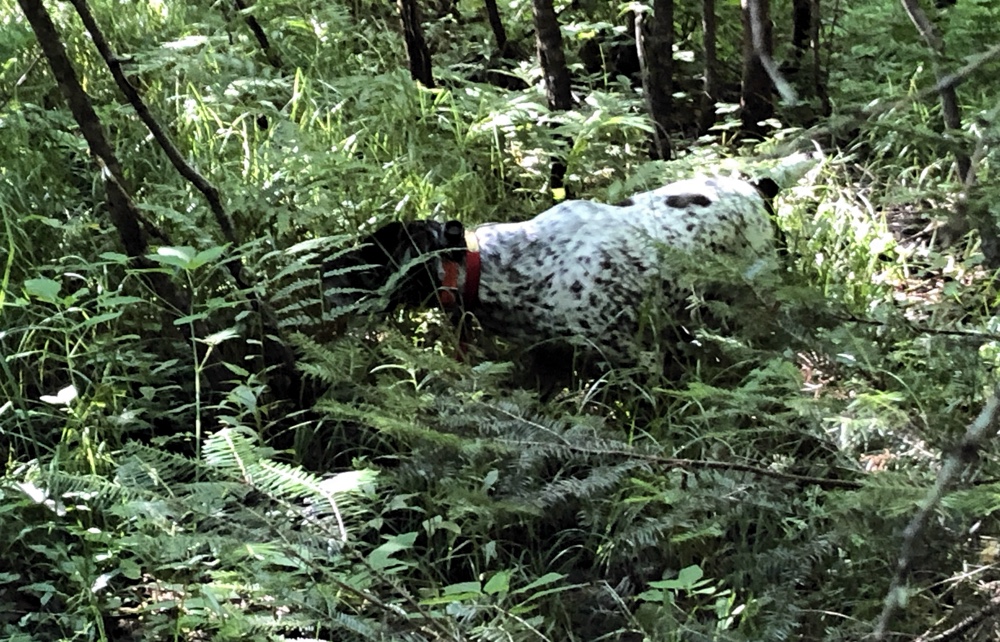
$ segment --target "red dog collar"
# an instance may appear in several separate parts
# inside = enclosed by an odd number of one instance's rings
[[[465,275],[464,286],[461,299],[465,307],[473,307],[478,301],[478,292],[480,280],[481,265],[479,243],[474,231],[466,230],[465,235],[467,250],[464,257]],[[438,290],[439,299],[443,308],[453,308],[457,305],[456,296],[458,286],[459,262],[447,259],[443,259],[442,265],[444,273],[441,286]]]

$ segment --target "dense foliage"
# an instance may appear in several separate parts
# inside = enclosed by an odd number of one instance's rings
[[[945,46],[935,54],[894,1],[823,3],[818,79],[792,61],[790,1],[772,2],[776,60],[799,100],[779,102],[765,141],[741,137],[736,102],[722,102],[711,130],[701,131],[702,21],[697,5],[675,6],[673,162],[649,161],[649,126],[625,16],[642,3],[556,2],[577,106],[561,113],[548,109],[535,56],[531,2],[498,2],[510,43],[498,53],[483,5],[469,0],[420,2],[436,87],[421,87],[409,74],[396,7],[386,3],[206,2],[93,0],[90,9],[129,79],[188,163],[217,188],[232,230],[168,159],[114,80],[73,6],[44,2],[144,216],[156,229],[145,264],[129,260],[108,207],[110,169],[94,157],[17,1],[0,0],[0,452],[5,457],[0,489],[0,638],[15,640],[307,639],[856,640],[883,627],[908,639],[995,639],[1000,526],[997,448],[962,436],[990,398],[1000,347],[996,270],[998,91],[995,35],[1000,6],[985,0],[926,8]],[[788,267],[768,304],[737,302],[717,314],[761,320],[729,332],[701,331],[702,350],[669,367],[579,371],[557,381],[536,381],[537,369],[517,350],[485,339],[456,360],[457,334],[438,312],[325,310],[317,265],[384,221],[434,216],[474,223],[528,218],[568,195],[608,201],[694,173],[765,171],[773,159],[818,145],[826,160],[778,200],[778,221],[789,242]],[[738,101],[742,44],[739,2],[716,6],[722,100]],[[957,72],[962,129],[943,131],[935,82]],[[948,453],[961,469],[951,493],[932,489]],[[268,355],[275,344],[294,346],[294,380]],[[158,294],[154,276],[185,292],[185,310]],[[565,187],[550,190],[551,159],[566,164]],[[971,159],[972,177],[956,177],[955,155]]]

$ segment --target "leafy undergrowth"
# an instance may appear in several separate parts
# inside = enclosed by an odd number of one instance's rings
[[[14,640],[653,640],[859,640],[873,631],[889,594],[902,600],[889,629],[908,638],[950,630],[955,639],[996,639],[999,472],[994,444],[963,455],[970,464],[918,534],[902,586],[893,584],[904,535],[949,454],[986,401],[1000,355],[995,274],[971,221],[995,219],[995,74],[984,67],[963,87],[968,128],[942,136],[935,109],[898,88],[927,86],[931,65],[916,36],[888,52],[870,30],[877,24],[890,44],[904,41],[900,17],[882,3],[850,3],[829,49],[834,117],[826,128],[806,133],[780,108],[771,139],[751,148],[732,142],[735,121],[723,120],[703,139],[678,141],[678,160],[648,162],[642,96],[621,76],[584,73],[579,42],[622,29],[614,7],[566,7],[563,15],[580,105],[565,114],[548,114],[533,63],[511,65],[527,89],[510,90],[467,78],[469,58],[489,56],[486,23],[427,19],[442,89],[422,90],[406,76],[392,12],[382,7],[257,3],[256,16],[280,37],[285,71],[265,66],[243,23],[194,3],[92,4],[145,95],[192,162],[217,184],[243,241],[225,245],[201,197],[176,173],[125,107],[85,36],[66,12],[52,11],[79,73],[110,130],[142,211],[175,241],[149,256],[157,270],[191,293],[191,309],[173,310],[149,291],[146,274],[128,264],[106,215],[100,175],[42,63],[36,66],[32,35],[11,0],[0,0],[0,48],[9,47],[0,107],[0,218],[4,229],[0,297],[0,543],[0,638]],[[609,202],[693,172],[753,170],[813,133],[828,150],[823,168],[779,198],[778,222],[790,242],[789,262],[764,305],[734,303],[711,314],[746,322],[708,331],[660,368],[672,346],[653,342],[649,367],[592,371],[569,362],[556,379],[517,350],[485,337],[458,361],[455,331],[435,312],[399,312],[386,319],[365,308],[324,311],[316,265],[385,220],[452,216],[468,223],[526,218],[552,205],[547,159],[565,160],[569,192]],[[310,384],[300,399],[275,401],[281,383],[258,357],[269,340],[225,265],[239,260],[275,312]],[[959,2],[943,19],[952,56],[972,56],[998,16],[986,2]],[[952,153],[976,140],[978,186],[950,179]],[[528,3],[503,3],[512,40],[531,39]],[[720,58],[738,57],[738,17],[724,12]],[[900,107],[842,124],[858,104],[899,99]],[[677,41],[679,62],[701,55],[689,38]],[[678,8],[677,25],[701,22],[691,8]],[[680,84],[677,99],[695,105],[698,96]]]
[[[701,333],[702,351],[672,367],[575,374],[542,392],[524,355],[487,343],[473,347],[466,361],[455,360],[456,338],[438,314],[399,314],[390,320],[360,315],[326,339],[297,335],[304,369],[325,390],[310,413],[278,419],[264,406],[258,379],[232,363],[232,392],[197,409],[175,402],[188,373],[171,361],[153,366],[134,335],[97,331],[106,323],[137,323],[126,315],[101,320],[98,311],[116,305],[118,294],[64,297],[42,278],[26,284],[25,309],[46,300],[51,313],[36,327],[80,344],[76,351],[40,358],[37,376],[66,371],[89,385],[4,411],[24,430],[60,425],[56,448],[30,459],[11,458],[3,484],[5,634],[13,639],[367,639],[391,637],[557,639],[857,639],[868,633],[882,608],[899,552],[900,533],[934,481],[941,453],[954,445],[982,402],[998,351],[983,311],[939,284],[964,269],[966,287],[988,292],[974,247],[918,245],[894,231],[893,220],[860,208],[830,170],[786,196],[778,213],[793,232],[794,259],[766,332]],[[987,455],[939,509],[923,535],[898,632],[921,633],[937,620],[971,613],[991,600],[997,535],[995,466]],[[163,432],[164,417],[197,422],[189,432]],[[10,431],[24,443],[43,444],[43,434]],[[308,244],[285,260],[292,266],[317,244]],[[859,246],[881,252],[859,264]],[[842,217],[856,217],[845,240]],[[230,336],[209,339],[221,351]],[[864,284],[848,268],[867,270]]]

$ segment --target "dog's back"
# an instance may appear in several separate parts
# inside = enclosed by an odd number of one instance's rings
[[[682,303],[687,295],[682,273],[713,259],[747,262],[772,256],[773,228],[766,199],[751,183],[731,178],[707,178],[681,181],[635,196],[615,206],[588,201],[567,201],[524,223],[487,225],[476,229],[482,254],[479,318],[484,327],[505,336],[528,341],[553,339],[588,345],[604,352],[613,360],[623,360],[634,346],[641,307],[651,294],[663,294],[668,304]]]

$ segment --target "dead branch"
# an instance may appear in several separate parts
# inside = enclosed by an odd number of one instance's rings
[[[206,199],[225,240],[231,244],[234,254],[240,244],[230,216],[223,206],[219,190],[186,161],[166,131],[160,125],[138,92],[125,75],[120,60],[111,49],[85,0],[71,0],[118,86],[180,175],[191,183]],[[272,380],[272,391],[276,388],[283,391],[281,396],[293,401],[303,390],[303,381],[296,367],[294,354],[285,341],[273,311],[253,290],[243,274],[241,256],[234,255],[224,263],[238,289],[246,293],[252,308],[261,320],[263,341],[263,358],[266,366],[273,368],[280,379]]]
[[[43,53],[98,166],[105,186],[108,212],[133,267],[138,268],[155,296],[169,308],[171,315],[177,317],[191,313],[190,295],[174,283],[168,275],[156,269],[157,265],[147,258],[151,239],[158,244],[170,245],[170,239],[144,218],[132,199],[118,160],[104,133],[102,125],[87,94],[81,85],[52,20],[40,0],[17,0],[35,34]],[[219,368],[208,368],[205,373],[213,387],[221,384]],[[195,332],[202,337],[210,334],[203,321],[195,321]],[[180,338],[179,330],[172,324],[164,323],[165,328]],[[204,350],[203,346],[198,343],[198,350]]]
[[[964,634],[974,627],[996,616],[1000,610],[1000,596],[994,596],[988,603],[973,613],[967,616],[948,629],[932,636],[929,631],[917,638],[913,642],[955,642],[968,639]]]
[[[138,92],[125,75],[119,57],[114,54],[89,8],[85,0],[71,0],[84,25],[118,86],[177,171],[197,189],[206,198],[226,241],[234,246],[239,245],[231,219],[223,207],[218,189],[187,163],[169,136],[159,124]],[[241,288],[247,287],[237,272],[234,277]]]
[[[793,474],[744,463],[667,457],[632,449],[614,449],[580,446],[564,440],[557,444],[553,442],[517,440],[516,444],[520,447],[528,446],[542,448],[550,448],[555,445],[576,453],[591,455],[611,455],[634,459],[638,459],[668,467],[689,470],[727,470],[747,473],[758,476],[793,483],[799,486],[818,486],[824,489],[839,489],[856,490],[864,487],[861,481],[816,477]],[[540,429],[545,432],[552,432],[542,426],[497,406],[488,406],[493,410],[513,419],[524,422]]]
[[[17,0],[32,28],[72,113],[100,168],[106,189],[109,215],[133,266],[143,271],[144,277],[155,295],[169,307],[175,317],[190,314],[192,304],[189,293],[180,288],[165,274],[155,269],[156,265],[146,258],[151,241],[159,245],[172,245],[169,236],[144,218],[133,200],[118,159],[104,133],[102,124],[80,82],[54,25],[41,0]],[[265,336],[264,357],[267,364],[275,367],[297,394],[302,380],[296,371],[291,351],[277,338],[276,325],[267,308],[254,299],[254,308],[259,306],[264,323]],[[172,161],[179,159],[181,174],[192,174],[208,187],[220,209],[218,191],[186,164],[131,85],[126,79],[120,86],[145,122],[169,155],[173,153]],[[75,0],[74,4],[117,80],[125,80],[120,65],[108,46],[83,0]],[[228,265],[238,283],[247,287],[238,273],[240,261],[229,261]],[[195,322],[195,330],[199,336],[208,336],[210,332],[203,322]],[[213,367],[206,370],[213,388],[221,384]],[[229,225],[230,236],[235,236]]]
[[[0,111],[3,111],[13,98],[16,89],[25,82],[37,64],[42,59],[43,55],[37,55],[29,64],[25,70],[14,84],[12,90],[7,95],[0,98]]]
[[[282,67],[282,62],[278,54],[271,45],[269,40],[264,30],[254,15],[249,11],[249,7],[244,0],[234,0],[234,5],[244,18],[247,25],[253,34],[270,65],[275,68],[280,70]]]
[[[914,323],[908,319],[899,319],[901,325],[911,332],[918,335],[947,336],[965,339],[975,342],[1000,341],[1000,334],[973,330],[935,328]],[[833,313],[831,318],[841,321],[874,327],[885,328],[891,326],[891,322],[863,318],[851,313]]]
[[[906,579],[914,560],[919,538],[933,512],[959,476],[973,459],[983,443],[994,436],[1000,426],[1000,384],[998,384],[986,402],[979,416],[969,425],[965,434],[955,449],[945,456],[934,486],[928,493],[903,533],[903,539],[897,560],[896,569],[887,594],[882,612],[870,639],[877,641],[886,639],[890,622],[896,611],[902,607]]]
[[[812,148],[815,144],[814,139],[832,135],[837,131],[857,126],[867,121],[890,112],[900,110],[915,102],[919,102],[948,88],[953,88],[958,86],[977,70],[1000,57],[1000,45],[994,45],[952,73],[940,76],[934,85],[930,86],[892,102],[881,102],[864,107],[853,115],[845,118],[832,126],[827,125],[805,130],[797,136],[791,137],[787,143],[777,146],[768,157],[781,158],[797,151],[803,147]],[[810,142],[804,145],[802,139],[806,139]]]
[[[45,57],[77,123],[93,154],[101,162],[109,201],[109,212],[128,255],[141,267],[152,267],[152,264],[144,264],[144,257],[148,250],[150,237],[159,243],[170,245],[168,237],[146,220],[133,203],[117,157],[104,134],[102,126],[88,96],[81,85],[56,29],[40,0],[17,0],[34,32]],[[167,292],[157,289],[158,293],[174,305],[186,297],[166,296]],[[177,307],[187,313],[186,305]]]
[[[944,44],[933,25],[919,4],[917,0],[900,0],[903,6],[911,20],[930,50],[932,55],[933,68],[936,78],[940,81],[942,77],[940,65],[944,52]],[[941,105],[944,123],[946,128],[952,130],[957,130],[961,128],[961,112],[954,86],[943,87],[938,93]],[[956,150],[955,156],[959,177],[964,183],[970,170],[970,160],[968,154]]]

